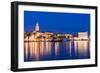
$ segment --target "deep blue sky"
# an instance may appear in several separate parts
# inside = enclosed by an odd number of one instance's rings
[[[24,31],[26,32],[30,32],[34,31],[35,26],[38,21],[40,27],[40,31],[43,32],[47,31],[57,33],[66,33],[77,34],[79,32],[85,32],[85,31],[90,33],[90,14],[86,14],[72,13],[64,13],[56,12],[58,13],[54,12],[40,12],[28,11],[24,11]]]

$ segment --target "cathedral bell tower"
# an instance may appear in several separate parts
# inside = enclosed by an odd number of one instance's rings
[[[38,32],[39,30],[39,25],[37,21],[35,28],[35,32]]]

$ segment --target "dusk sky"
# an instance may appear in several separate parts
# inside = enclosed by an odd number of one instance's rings
[[[38,22],[38,23],[40,27],[40,31],[42,32],[46,32],[61,33],[66,33],[77,34],[79,32],[86,32],[90,33],[90,14],[86,14],[72,13],[64,13],[56,12],[58,13],[54,12],[44,12],[28,11],[24,11],[24,31],[26,32],[30,32],[34,31],[35,26],[37,22]]]

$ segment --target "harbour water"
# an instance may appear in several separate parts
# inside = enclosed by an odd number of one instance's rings
[[[85,40],[75,41],[65,41],[67,40],[60,42],[46,42],[42,41],[38,42],[40,41],[36,42],[24,42],[24,60],[25,62],[36,61],[43,61],[58,60],[66,60],[81,59],[86,59],[90,58],[90,52],[89,41]]]

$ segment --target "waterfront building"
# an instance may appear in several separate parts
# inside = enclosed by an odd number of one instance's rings
[[[79,32],[77,37],[74,37],[74,40],[89,40],[88,32]]]
[[[72,35],[73,34],[63,34],[61,33],[55,34],[51,32],[40,32],[40,28],[38,22],[37,22],[33,32],[27,33],[29,32],[25,32],[24,35],[24,41],[61,41],[66,38],[66,39],[71,40],[89,40],[88,33],[89,32],[79,32],[77,35],[77,37]]]
[[[88,39],[88,33],[86,32],[79,32],[78,34],[78,38],[83,39]]]
[[[49,32],[40,32],[39,24],[37,23],[36,22],[35,30],[32,32],[31,32],[29,36],[25,33],[24,37],[24,41],[52,41],[53,39],[52,35],[53,37],[53,33]],[[26,35],[27,35],[27,36],[26,37]]]

